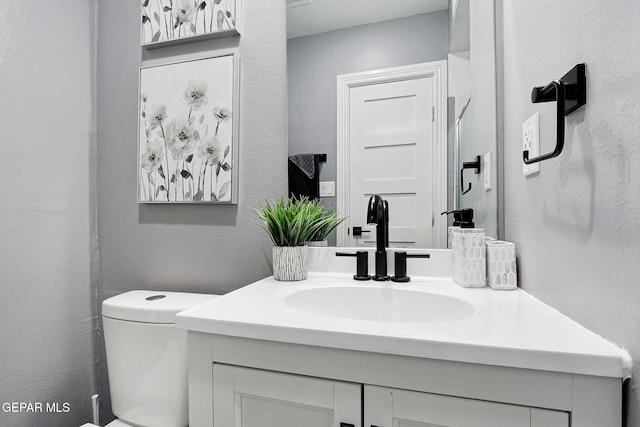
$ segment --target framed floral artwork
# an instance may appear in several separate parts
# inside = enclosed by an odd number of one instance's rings
[[[225,55],[140,69],[139,131],[138,142],[138,202],[143,203],[218,203],[237,204],[237,175],[239,74],[239,60],[236,52]]]
[[[240,34],[240,20],[241,0],[142,0],[141,17],[141,45],[149,49],[188,41],[227,36]]]

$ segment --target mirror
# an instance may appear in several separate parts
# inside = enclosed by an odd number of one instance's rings
[[[375,245],[375,226],[366,224],[365,217],[368,195],[375,191],[389,201],[389,246],[446,247],[447,218],[439,213],[454,208],[472,207],[476,213],[476,226],[486,228],[488,236],[498,237],[498,161],[501,157],[497,144],[494,14],[494,0],[475,0],[470,8],[469,0],[406,0],[390,8],[387,0],[287,0],[289,155],[306,153],[327,154],[327,161],[320,166],[320,182],[335,182],[335,196],[321,197],[325,205],[349,213],[349,219],[329,239],[329,243],[344,246]],[[426,81],[415,88],[394,87],[392,92],[371,93],[394,81],[415,82],[413,64],[421,64]],[[460,190],[460,167],[478,155],[483,158],[481,173],[464,170],[465,185],[471,184],[473,189],[463,196]],[[376,134],[377,142],[357,152],[355,137],[361,129],[364,134]],[[389,70],[406,69],[414,77],[392,78]],[[354,174],[381,185],[375,190],[353,178]],[[413,139],[426,136],[428,140],[427,148],[415,148]],[[491,166],[485,170],[484,157],[489,152]],[[361,227],[362,234],[354,236],[353,227]],[[490,189],[485,189],[484,178],[486,170]],[[427,105],[413,103],[426,98]],[[467,32],[461,31],[466,21]],[[415,199],[421,191],[423,199]]]
[[[457,190],[452,199],[454,209],[473,208],[477,226],[485,228],[487,236],[498,238],[501,233],[499,213],[499,194],[502,186],[498,179],[502,157],[501,147],[498,146],[497,123],[498,112],[497,107],[496,33],[494,0],[452,0],[450,7],[450,46],[448,58],[449,72],[449,103],[453,118],[449,133],[453,156],[450,171],[454,172],[451,177]],[[463,174],[460,173],[464,165],[475,161],[480,155],[480,173],[476,174],[472,168],[465,169]],[[471,190],[463,194],[470,186]]]

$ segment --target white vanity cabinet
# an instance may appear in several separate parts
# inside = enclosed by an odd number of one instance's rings
[[[190,427],[371,427],[555,427],[620,425],[600,423],[619,419],[603,398],[620,392],[621,384],[615,381],[591,384],[589,378],[581,379],[565,374],[496,367],[282,343],[190,332],[189,379]],[[573,399],[592,393],[592,408],[580,407],[581,403]],[[569,414],[573,410],[578,411],[572,425]],[[581,392],[575,390],[576,383]]]
[[[630,375],[632,363],[628,354],[520,290],[499,293],[488,289],[467,290],[456,285],[448,278],[425,278],[400,286],[387,283],[355,283],[350,277],[315,274],[302,283],[277,282],[270,277],[177,315],[176,326],[189,330],[189,407],[190,427],[346,427],[510,427],[614,427],[622,425],[623,383]],[[401,301],[412,314],[423,314],[430,305],[429,314],[450,315],[449,298],[472,307],[471,316],[418,319],[396,309]],[[292,305],[305,292],[316,298],[318,288],[336,298],[306,299],[314,306],[305,308]],[[353,317],[339,316],[349,295],[363,296],[347,304]],[[410,291],[423,298],[416,304],[406,297]],[[379,304],[390,301],[394,302],[382,310]],[[443,314],[434,308],[448,307]]]
[[[350,383],[220,364],[213,364],[213,426],[258,427],[360,427],[364,416],[364,426],[381,427],[423,427],[427,426],[450,427],[569,427],[568,413],[468,399],[375,386]]]

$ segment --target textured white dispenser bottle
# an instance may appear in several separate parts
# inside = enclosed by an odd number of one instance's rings
[[[463,218],[460,229],[453,230],[452,236],[453,268],[453,281],[463,287],[486,287],[486,262],[485,233],[484,229],[474,227],[472,209],[463,209]]]
[[[486,242],[487,262],[487,276],[488,286],[493,289],[508,290],[512,290],[517,288],[516,250],[515,243],[496,240]]]

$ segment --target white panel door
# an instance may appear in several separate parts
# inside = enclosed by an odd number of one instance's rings
[[[366,213],[369,197],[376,193],[389,202],[389,246],[408,247],[433,247],[433,229],[432,225],[433,205],[433,76],[353,87],[349,91],[349,162],[350,227],[361,226],[365,233],[359,238],[350,233],[350,245],[355,246],[375,246],[375,225],[366,225]]]
[[[365,386],[365,426],[380,427],[531,427],[531,408],[453,397],[370,386]],[[546,427],[559,427],[561,424],[553,424]],[[566,423],[561,427],[569,427]]]
[[[214,427],[324,427],[361,426],[361,385],[300,376],[218,364],[213,365],[213,382],[214,386],[213,401]]]

